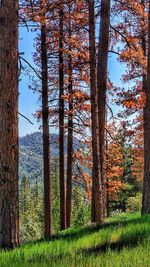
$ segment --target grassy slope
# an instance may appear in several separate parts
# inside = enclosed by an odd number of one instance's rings
[[[139,214],[134,214],[126,215],[122,215],[107,221],[104,226],[100,229],[97,227],[88,227],[76,229],[69,229],[58,236],[54,236],[50,241],[38,241],[38,242],[25,245],[20,248],[10,252],[0,252],[0,267],[50,267],[50,266],[55,267],[97,267],[125,267],[129,266],[134,267],[150,267],[150,217],[145,217],[141,219]]]

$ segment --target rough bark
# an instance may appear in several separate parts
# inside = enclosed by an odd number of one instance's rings
[[[6,1],[2,1],[0,5],[0,247],[7,248],[12,248],[19,245],[19,222],[18,177],[18,156],[19,152],[18,147],[18,15],[17,17],[18,9],[18,0],[8,0]]]
[[[66,215],[65,196],[65,186],[64,167],[64,101],[63,97],[64,93],[64,69],[63,50],[63,24],[64,16],[63,5],[64,4],[60,5],[59,16],[59,24],[60,22],[59,29],[59,172],[60,192],[60,208],[61,226],[61,230],[65,229],[66,227]]]
[[[143,192],[142,210],[142,214],[150,214],[150,86],[149,88],[150,80],[150,0],[149,3],[149,9],[148,28],[148,58],[147,75],[147,79],[145,72],[143,75],[143,89],[145,93],[146,97],[146,104],[143,111],[144,125],[144,173]],[[146,57],[146,45],[145,34],[143,31],[142,44],[143,50]],[[143,0],[141,2],[144,6],[145,2],[144,0]]]
[[[70,227],[71,217],[71,207],[72,189],[72,172],[73,154],[73,116],[72,112],[73,110],[72,95],[73,91],[72,90],[72,57],[70,52],[69,57],[69,81],[68,92],[71,97],[70,97],[69,101],[69,105],[68,124],[68,128],[67,153],[67,178],[66,197],[66,226],[67,228]],[[69,21],[69,38],[71,38],[71,26]],[[70,44],[69,50],[71,53],[71,46]]]
[[[102,0],[101,3],[101,16],[100,27],[99,38],[98,55],[97,76],[98,98],[98,113],[99,135],[99,144],[100,166],[102,183],[103,199],[103,208],[104,206],[103,216],[105,216],[106,192],[106,183],[105,162],[105,133],[106,109],[106,105],[107,83],[107,79],[108,57],[109,39],[110,17],[110,0]]]
[[[48,95],[48,62],[46,38],[47,34],[46,24],[45,11],[46,4],[45,0],[42,0],[41,3],[42,14],[41,35],[41,52],[42,74],[42,117],[43,139],[43,155],[44,177],[44,232],[45,238],[46,238],[50,237],[51,233],[52,216],[51,197],[51,189],[50,174],[51,176],[50,169],[50,144],[49,123],[49,116]]]
[[[92,222],[97,222],[95,223],[101,224],[102,222],[102,200],[101,181],[99,169],[99,165],[98,146],[98,128],[97,130],[98,123],[98,119],[97,98],[97,88],[96,67],[96,57],[95,36],[95,19],[94,2],[93,0],[89,0],[88,2],[89,6],[89,41],[90,63],[90,75],[91,97],[91,109],[92,131],[92,156],[93,160],[92,177],[92,218]]]

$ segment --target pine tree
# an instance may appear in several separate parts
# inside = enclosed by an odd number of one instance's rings
[[[41,52],[42,74],[42,114],[43,136],[43,154],[44,176],[44,205],[45,227],[45,238],[48,238],[51,234],[52,215],[51,200],[51,187],[50,174],[51,176],[50,169],[50,146],[49,125],[49,107],[48,103],[49,99],[48,84],[48,62],[47,41],[47,34],[46,13],[46,1],[42,0],[41,3],[42,18],[41,19]]]
[[[34,180],[30,181],[29,177],[25,176],[21,179],[20,184],[19,196],[20,208],[20,238],[22,242],[25,242],[42,238],[44,233],[43,234],[44,222],[44,218],[43,197],[43,184],[38,176],[35,174]]]
[[[149,12],[148,27],[148,57],[147,76],[147,85],[145,89],[146,98],[146,102],[144,110],[144,176],[143,195],[142,214],[149,214],[150,212],[150,86],[149,88],[150,80],[150,0],[149,3],[149,9],[148,14]]]
[[[98,51],[98,55],[97,76],[98,98],[98,115],[99,133],[98,138],[99,136],[99,150],[100,160],[101,178],[102,182],[103,200],[103,216],[105,216],[106,194],[106,184],[105,163],[105,138],[106,140],[105,132],[106,124],[105,126],[106,118],[106,106],[107,98],[106,100],[107,94],[107,81],[108,59],[109,38],[110,34],[109,35],[110,28],[110,0],[102,0],[101,3],[101,14],[99,38]]]
[[[64,8],[63,1],[61,1],[59,9],[59,170],[60,190],[60,204],[61,224],[61,230],[65,229],[66,227],[66,212],[65,189],[65,185],[64,160],[64,101],[63,97],[64,93],[64,59],[63,52],[64,42],[63,38],[64,26]]]
[[[68,56],[68,67],[69,77],[68,92],[70,97],[69,102],[68,121],[68,131],[67,150],[67,176],[66,195],[66,226],[67,228],[70,227],[71,217],[71,208],[72,190],[72,186],[73,160],[73,102],[72,98],[73,94],[73,75],[72,62],[71,47],[71,43],[69,46],[69,50],[70,54]],[[72,35],[71,28],[71,21],[69,17],[69,26],[68,32],[69,36],[69,42],[71,42],[71,33]],[[69,16],[70,16],[71,7],[69,4]]]
[[[97,82],[96,73],[96,55],[95,34],[95,17],[94,2],[93,0],[89,0],[88,2],[89,6],[89,42],[90,64],[90,75],[91,97],[91,109],[92,131],[92,155],[93,159],[92,176],[92,222],[102,223],[103,208],[102,205],[102,195],[101,180],[99,164],[98,147],[98,133],[97,129],[98,123],[98,117],[97,96],[97,85],[96,80]]]
[[[19,245],[19,212],[18,189],[18,116],[18,68],[17,64],[18,58],[18,2],[17,0],[0,1],[0,115],[0,184],[0,247],[9,248],[15,247]]]

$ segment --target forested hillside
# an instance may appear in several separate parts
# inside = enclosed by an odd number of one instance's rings
[[[42,133],[40,132],[34,132],[36,133],[29,134],[23,137],[20,137],[19,142],[20,159],[19,162],[20,167],[19,168],[19,174],[20,180],[25,174],[29,177],[34,178],[35,175],[37,175],[43,179],[43,164],[42,159],[43,155],[42,138]],[[50,138],[51,155],[52,161],[56,160],[58,163],[59,151],[59,138],[58,134],[52,134]],[[76,138],[74,138],[74,151],[77,151],[79,148],[82,149],[86,148],[86,145]],[[67,138],[65,138],[65,147],[64,152],[66,156],[67,154]]]

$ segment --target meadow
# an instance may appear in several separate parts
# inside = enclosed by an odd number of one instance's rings
[[[98,227],[94,225],[90,225],[85,227],[69,229],[64,231],[63,232],[53,236],[50,240],[41,240],[23,245],[19,248],[12,251],[0,251],[0,267],[51,267],[78,267],[121,267],[150,267],[150,216],[143,217],[141,218],[139,213],[129,214],[125,214],[115,215],[106,221],[102,227]]]

